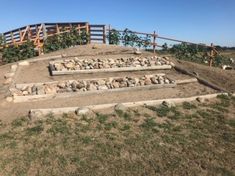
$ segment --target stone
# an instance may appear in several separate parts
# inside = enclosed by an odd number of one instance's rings
[[[27,61],[22,61],[18,63],[18,65],[23,66],[28,66],[29,64],[29,62]]]
[[[113,88],[119,88],[119,83],[115,81],[112,83]]]
[[[23,91],[22,94],[24,95],[28,95],[30,93],[27,91]]]
[[[16,72],[18,66],[15,64],[13,65],[11,65],[11,72]]]
[[[76,66],[75,65],[75,64],[71,62],[66,63],[64,64],[66,68],[70,69]]]
[[[100,85],[105,85],[106,81],[105,83],[105,80],[99,79],[98,81],[97,79],[97,84]]]
[[[31,88],[31,91],[32,95],[36,95],[37,93],[37,88],[34,84]]]
[[[6,97],[6,101],[8,102],[12,102],[13,101],[13,97]]]
[[[176,106],[174,102],[170,101],[164,101],[163,100],[162,105],[167,107],[169,108],[174,107]]]
[[[81,89],[85,87],[85,84],[82,82],[78,82],[76,86],[77,89]]]
[[[4,83],[6,85],[12,83],[13,78],[12,80],[12,78],[7,78]]]
[[[127,109],[127,107],[121,103],[117,104],[116,104],[114,108],[115,110],[120,111],[126,111]]]
[[[55,63],[54,66],[56,70],[61,71],[62,71],[64,67],[63,66],[61,63]]]
[[[77,83],[78,82],[74,81],[71,83],[71,87],[73,90],[77,89]]]
[[[201,97],[197,97],[196,100],[200,103],[204,103],[205,101],[205,99]]]
[[[139,55],[143,54],[142,53],[139,49],[140,48],[136,48],[135,47],[134,54]]]
[[[97,88],[94,84],[90,84],[87,86],[87,90],[92,91],[98,90],[97,89]]]
[[[151,80],[152,83],[155,84],[159,84],[159,81],[155,78],[157,77],[152,77]]]
[[[57,91],[55,86],[51,85],[45,85],[44,90],[46,95],[47,94],[55,94]]]
[[[169,84],[170,83],[169,79],[165,79],[164,82],[165,84]]]
[[[42,86],[37,86],[37,95],[40,95],[45,94],[44,87]]]
[[[146,78],[144,82],[144,85],[151,85],[151,80],[148,78]]]
[[[9,72],[8,74],[7,72],[4,76],[5,79],[10,78],[11,78],[16,74],[13,72]]]
[[[67,86],[66,85],[64,82],[60,82],[57,84],[57,88],[58,87],[62,89],[63,89]]]
[[[108,90],[108,87],[105,85],[100,85],[102,86],[98,86],[98,90]]]
[[[90,111],[90,109],[86,107],[81,107],[83,108],[77,108],[75,111],[76,115],[84,115],[89,113]]]

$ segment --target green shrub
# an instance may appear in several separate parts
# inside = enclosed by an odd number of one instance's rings
[[[108,36],[109,44],[118,45],[120,42],[120,33],[114,29],[113,29],[109,31]]]
[[[61,34],[48,37],[44,43],[44,52],[48,53],[54,51],[61,49],[70,48],[68,47],[79,45],[83,45],[88,43],[89,41],[89,34],[85,31],[83,30],[80,34],[75,27],[70,30],[70,32],[66,32]]]
[[[3,50],[3,62],[8,63],[15,62],[21,60],[22,60],[36,56],[37,53],[36,52],[34,48],[34,45],[32,41],[27,41],[27,42],[19,46],[13,45],[14,46],[5,47]]]

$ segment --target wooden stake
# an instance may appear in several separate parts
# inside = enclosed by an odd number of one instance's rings
[[[209,62],[209,66],[212,67],[213,62],[215,54],[214,53],[214,48],[213,43],[211,43],[211,47],[209,59],[210,59]]]
[[[153,52],[155,55],[156,51],[156,31],[154,31],[153,36]]]

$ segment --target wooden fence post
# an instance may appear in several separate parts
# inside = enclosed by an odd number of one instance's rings
[[[103,29],[103,43],[106,44],[106,28],[104,24]]]
[[[211,45],[210,54],[209,59],[210,57],[209,64],[210,68],[211,67],[213,63],[214,55],[215,57],[214,52],[214,47],[212,42]]]
[[[156,51],[156,31],[154,31],[153,36],[153,52],[155,55]]]

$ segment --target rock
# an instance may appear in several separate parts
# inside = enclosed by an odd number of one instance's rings
[[[196,100],[200,103],[204,103],[205,101],[205,99],[201,97],[197,97]]]
[[[61,63],[55,63],[54,66],[56,70],[61,71],[62,71],[64,67],[63,66]]]
[[[14,72],[9,72],[11,73],[6,73],[4,76],[5,79],[13,77],[15,74]]]
[[[42,86],[37,86],[37,95],[41,95],[45,94],[44,87]]]
[[[113,88],[119,88],[119,83],[115,81],[112,83]]]
[[[15,64],[13,65],[11,65],[11,72],[16,72],[18,66]]]
[[[81,107],[83,108],[77,108],[75,111],[76,115],[84,115],[90,112],[90,109],[86,107]]]
[[[27,91],[23,91],[22,94],[24,95],[28,95],[30,93]]]
[[[73,81],[71,85],[71,87],[73,90],[73,91],[77,89],[77,82],[75,81]]]
[[[116,104],[114,108],[116,110],[122,111],[126,111],[127,109],[127,107],[121,103],[117,104]]]
[[[13,97],[6,97],[6,101],[8,102],[12,102],[13,101]]]
[[[99,79],[98,81],[97,79],[97,84],[100,85],[105,85],[106,81],[105,83],[105,80]]]
[[[37,93],[37,88],[34,84],[31,88],[31,91],[32,95],[36,95]]]
[[[232,70],[232,67],[229,65],[223,65],[222,68],[224,70]]]
[[[151,80],[148,78],[146,78],[144,82],[144,85],[151,85]]]
[[[105,85],[100,85],[102,86],[98,86],[98,90],[108,90],[108,87]]]
[[[156,77],[154,77],[150,78],[150,79],[153,84],[158,84],[158,79],[157,81]]]
[[[71,62],[66,63],[64,64],[66,68],[70,69],[76,66],[75,65],[75,64]]]
[[[51,85],[45,85],[44,90],[45,94],[55,94],[57,91],[55,86]]]
[[[84,83],[82,82],[78,82],[76,86],[77,89],[81,89],[86,87]]]
[[[28,66],[29,64],[29,62],[27,61],[21,61],[23,62],[19,62],[18,65],[23,66]]]
[[[142,53],[139,49],[140,48],[136,48],[135,47],[134,54],[139,55],[143,54]]]
[[[97,88],[94,84],[90,84],[87,86],[87,90],[92,91],[98,90],[97,89]]]
[[[165,84],[169,84],[171,82],[167,79],[165,79],[164,82]]]
[[[12,80],[12,78],[7,78],[4,83],[6,85],[12,83],[13,78]]]
[[[163,105],[169,108],[174,107],[176,106],[174,102],[168,101],[163,101],[162,104]]]
[[[67,86],[66,85],[64,82],[60,82],[57,84],[57,88],[58,87],[62,89],[63,89]]]
[[[94,46],[93,44],[92,49],[98,49],[98,48],[95,44]]]

